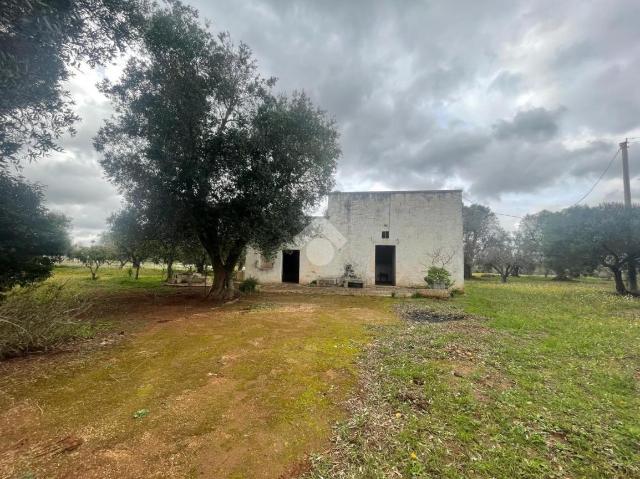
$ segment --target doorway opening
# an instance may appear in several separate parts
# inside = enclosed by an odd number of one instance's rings
[[[299,283],[300,255],[300,250],[283,250],[282,275],[282,282],[291,283]]]
[[[395,245],[375,245],[375,285],[395,285]]]

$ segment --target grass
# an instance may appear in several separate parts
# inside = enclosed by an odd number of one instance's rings
[[[132,279],[126,269],[101,268],[99,278],[93,281],[87,268],[76,266],[57,266],[53,277],[46,282],[12,290],[0,302],[0,359],[27,354],[67,349],[79,340],[86,340],[118,327],[126,327],[122,322],[122,296],[126,294],[132,302],[150,295],[154,297],[175,294],[177,289],[163,285],[163,271],[155,268],[145,268],[138,280]],[[120,298],[114,304],[111,298]]]
[[[92,280],[88,269],[80,266],[61,265],[55,268],[55,275],[48,281],[58,283],[65,283],[75,290],[91,293],[97,293],[101,292],[112,293],[143,291],[150,292],[169,292],[174,291],[172,288],[165,286],[162,280],[165,274],[162,269],[150,267],[141,268],[138,281],[134,279],[128,273],[129,268],[101,267],[98,271],[97,280]]]
[[[95,282],[83,268],[62,267],[50,281],[94,302],[87,320],[103,328],[95,342],[63,354],[34,356],[0,363],[0,477],[249,477],[376,478],[401,477],[490,478],[640,477],[640,352],[640,300],[611,295],[611,283],[598,280],[556,282],[539,278],[513,278],[506,286],[493,277],[466,283],[466,293],[448,301],[317,295],[254,294],[225,307],[203,300],[203,291],[162,286],[161,270],[145,269],[137,282],[123,270],[104,268]],[[392,313],[395,306],[405,304],[468,314],[467,319],[438,323],[399,321]],[[80,447],[60,453],[60,439]]]
[[[446,304],[421,300],[432,308],[454,306],[486,319],[472,319],[437,324],[409,323],[385,328],[363,362],[363,394],[350,403],[351,418],[337,428],[333,452],[317,458],[311,477],[385,478],[390,477],[522,477],[640,477],[640,353],[640,301],[611,294],[611,283],[596,281],[562,283],[533,278],[515,278],[505,285],[493,280],[467,282],[467,293]]]
[[[132,325],[119,340],[54,356],[36,356],[0,363],[0,477],[80,477],[87,478],[118,477],[275,477],[304,469],[305,454],[327,447],[332,424],[344,414],[341,405],[357,383],[356,359],[371,336],[369,325],[392,321],[385,299],[255,295],[225,307],[203,299],[201,294],[185,294],[183,289],[160,287],[158,276],[148,289],[132,284],[117,271],[104,271],[98,281],[91,282],[79,270],[61,269],[52,282],[66,281],[67,287],[108,300],[107,318]],[[82,444],[74,451],[60,452],[61,443]]]

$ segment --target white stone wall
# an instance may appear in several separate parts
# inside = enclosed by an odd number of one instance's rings
[[[369,285],[375,284],[375,245],[395,245],[396,254],[395,273],[396,286],[425,285],[423,278],[435,252],[452,258],[445,267],[451,272],[456,288],[463,288],[462,202],[460,190],[447,191],[335,193],[329,194],[327,218],[315,218],[311,227],[301,234],[294,245],[290,245],[282,249],[300,249],[300,282],[304,284],[320,277],[342,276],[346,263],[352,264],[356,272]],[[282,251],[276,255],[272,269],[260,269],[260,254],[251,249],[247,252],[246,275],[255,277],[262,283],[280,282],[282,271]],[[382,231],[389,231],[389,239],[382,239]]]

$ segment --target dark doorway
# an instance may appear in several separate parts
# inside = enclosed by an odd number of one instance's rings
[[[395,246],[383,245],[375,245],[375,285],[395,285]]]
[[[283,250],[282,277],[282,282],[293,283],[299,283],[300,254],[300,250]]]

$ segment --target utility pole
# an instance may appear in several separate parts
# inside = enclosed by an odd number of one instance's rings
[[[621,149],[622,157],[623,176],[624,196],[624,202],[625,208],[631,208],[630,179],[629,171],[628,150],[628,140],[623,141],[619,145]]]
[[[626,209],[630,209],[631,207],[630,179],[628,153],[628,141],[626,138],[625,141],[620,143],[622,158],[623,175],[624,197],[624,205]],[[632,258],[628,263],[628,270],[627,274],[628,278],[629,290],[636,292],[638,290],[636,266],[636,261]]]

